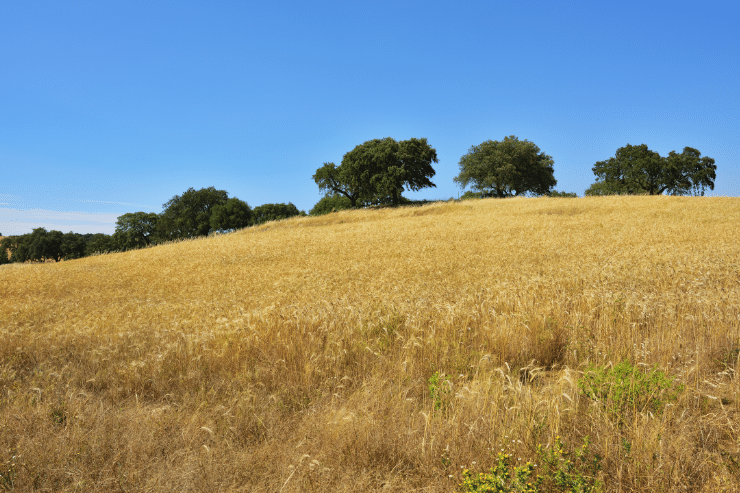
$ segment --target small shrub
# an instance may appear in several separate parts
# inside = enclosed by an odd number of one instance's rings
[[[591,452],[589,448],[589,438],[585,436],[583,445],[575,451],[574,456],[565,450],[559,436],[557,436],[554,448],[544,449],[538,446],[538,455],[541,463],[539,467],[542,472],[537,475],[535,491],[595,493],[601,491],[603,486],[596,476],[601,468],[601,457]]]
[[[497,463],[488,473],[479,473],[475,477],[467,468],[462,472],[463,480],[461,486],[466,489],[462,490],[466,493],[473,493],[494,492],[498,493],[513,492],[537,492],[536,486],[529,480],[536,465],[529,462],[521,466],[516,466],[512,467],[510,454],[498,453]]]
[[[463,493],[480,493],[484,492],[509,493],[568,492],[595,493],[602,490],[603,484],[596,477],[600,469],[601,458],[590,451],[588,437],[585,437],[583,446],[577,449],[572,457],[564,448],[559,436],[557,436],[554,447],[544,448],[540,445],[537,450],[539,464],[526,463],[519,466],[512,466],[510,454],[498,453],[496,465],[486,473],[479,473],[474,476],[467,468],[462,472],[463,482],[459,485],[464,487]]]
[[[669,377],[655,366],[648,370],[642,370],[634,366],[625,360],[612,368],[589,366],[580,380],[578,385],[582,392],[589,398],[602,403],[609,415],[621,423],[625,422],[628,416],[636,412],[651,412],[656,415],[661,413],[667,403],[675,401],[683,389],[683,385],[675,383],[673,378]]]
[[[554,190],[548,195],[551,197],[573,198],[577,198],[578,196],[576,193],[560,192]]]

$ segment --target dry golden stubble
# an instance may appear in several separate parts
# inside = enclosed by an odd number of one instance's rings
[[[493,465],[493,452],[503,449],[524,460],[536,460],[536,446],[552,444],[557,434],[575,448],[586,435],[601,456],[607,490],[677,488],[717,491],[738,483],[737,416],[738,305],[738,201],[726,198],[612,197],[608,198],[480,200],[409,208],[342,212],[316,218],[296,218],[215,237],[61,263],[0,269],[0,475],[21,491],[43,488],[73,491],[148,490],[297,491],[454,490],[462,466],[483,470]],[[686,387],[661,415],[639,414],[618,426],[599,402],[584,397],[577,385],[586,364],[610,368],[625,358],[642,370],[656,366]]]

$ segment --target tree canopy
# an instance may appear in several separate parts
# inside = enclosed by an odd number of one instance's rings
[[[436,150],[430,146],[425,138],[415,138],[398,142],[389,137],[371,140],[357,146],[351,151],[345,154],[339,167],[332,163],[324,163],[323,167],[318,169],[313,178],[319,187],[320,191],[335,195],[342,195],[349,199],[352,207],[356,207],[358,203],[383,202],[385,198],[389,198],[391,203],[398,204],[404,189],[415,191],[427,187],[435,187],[430,178],[436,174],[430,163],[438,163]]]
[[[470,148],[469,152],[460,158],[460,174],[453,179],[464,189],[469,186],[486,196],[501,197],[517,196],[527,193],[538,195],[548,195],[557,182],[554,176],[552,157],[541,152],[538,146],[527,140],[520,141],[517,136],[510,136],[501,141],[486,141]]]
[[[306,215],[305,212],[298,210],[296,206],[291,203],[286,204],[282,203],[277,204],[264,204],[254,208],[252,223],[255,224],[262,224],[269,221],[279,220],[301,215]]]
[[[84,243],[80,249],[80,235],[71,232],[67,234],[55,230],[47,231],[44,227],[36,228],[29,234],[4,238],[0,244],[0,249],[6,256],[8,251],[11,251],[10,262],[18,262],[35,261],[40,262],[51,260],[59,261],[65,259],[77,258],[84,255]]]
[[[134,213],[127,213],[117,218],[114,236],[118,244],[118,248],[125,250],[149,246],[152,242],[155,236],[159,219],[159,215],[155,213],[136,212]]]
[[[584,194],[589,195],[638,194],[660,195],[666,192],[672,195],[704,195],[704,188],[708,187],[713,190],[716,167],[714,159],[702,156],[697,149],[685,147],[681,155],[672,150],[667,157],[661,157],[658,153],[651,150],[644,144],[633,146],[629,144],[618,149],[614,157],[596,163],[592,170],[598,179]]]
[[[328,194],[321,199],[315,205],[309,212],[309,215],[316,216],[325,214],[340,210],[352,208],[351,201],[345,196],[334,194]]]
[[[229,198],[225,203],[214,206],[212,212],[210,219],[210,223],[212,231],[222,231],[220,232],[231,231],[247,227],[252,223],[254,215],[251,209],[247,203],[237,198]]]
[[[88,256],[98,253],[106,253],[121,249],[120,245],[115,241],[113,236],[101,233],[84,235],[86,242],[85,255]]]
[[[228,199],[228,193],[224,190],[217,190],[213,187],[195,190],[191,187],[180,196],[176,195],[169,201],[163,205],[164,210],[159,219],[157,227],[157,235],[159,240],[164,241],[199,236],[206,236],[211,230],[211,215],[215,206],[225,204]]]
[[[121,248],[114,241],[112,236],[103,234],[82,234],[71,232],[64,234],[56,230],[48,231],[43,227],[34,229],[31,233],[22,235],[5,237],[0,242],[0,264],[12,262],[44,262],[48,260],[60,261],[81,258],[96,252],[112,251]]]
[[[4,237],[0,242],[0,265],[10,263],[10,256],[13,248],[12,237]]]

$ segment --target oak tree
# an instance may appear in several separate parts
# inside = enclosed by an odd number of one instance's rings
[[[224,232],[244,228],[249,226],[253,220],[253,212],[247,203],[237,198],[229,198],[225,203],[214,206],[210,219],[211,230]]]
[[[344,155],[340,166],[326,162],[323,167],[318,169],[313,178],[321,191],[334,195],[342,195],[350,201],[352,208],[361,203],[384,202],[387,197],[392,204],[400,204],[401,194],[405,189],[416,191],[422,188],[435,186],[430,179],[436,173],[430,164],[438,162],[436,150],[430,146],[425,138],[415,138],[398,142],[389,137],[382,139],[374,139],[365,142]]]
[[[633,146],[629,144],[618,149],[614,157],[596,163],[592,169],[597,178],[596,182],[586,191],[586,195],[637,194],[660,195],[666,192],[672,195],[704,195],[704,188],[708,187],[713,190],[716,167],[714,159],[707,157],[701,157],[701,153],[693,148],[685,147],[681,155],[672,150],[666,158],[651,150],[644,144]]]
[[[150,245],[154,238],[159,220],[159,215],[155,213],[136,212],[134,213],[127,213],[117,218],[114,236],[118,243],[118,248],[124,250],[146,247]]]
[[[191,187],[181,195],[177,195],[163,205],[164,210],[157,223],[157,239],[162,241],[202,236],[206,236],[211,230],[210,218],[214,207],[225,204],[228,199],[228,193],[224,190],[217,190],[213,187],[195,190]]]
[[[489,140],[471,147],[468,153],[459,160],[460,172],[454,179],[463,189],[469,186],[478,191],[485,197],[504,197],[517,196],[527,193],[538,195],[548,195],[557,182],[554,176],[552,157],[540,151],[539,147],[529,140],[520,140],[515,136],[510,136],[501,141]]]

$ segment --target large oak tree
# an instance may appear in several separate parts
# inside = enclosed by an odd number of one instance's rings
[[[557,182],[554,176],[552,157],[540,151],[539,147],[529,140],[520,140],[515,136],[510,136],[501,141],[487,141],[471,147],[468,153],[461,157],[459,164],[461,173],[453,179],[464,189],[469,186],[482,193],[482,196],[502,198],[530,193],[536,195],[548,195]]]
[[[127,213],[117,218],[114,236],[118,244],[118,248],[125,250],[145,247],[150,245],[155,237],[157,225],[159,221],[159,215],[155,213],[137,212],[133,213]]]
[[[214,207],[225,204],[228,199],[228,193],[224,190],[218,190],[212,187],[195,190],[191,187],[180,196],[175,196],[169,201],[163,205],[164,210],[157,223],[157,235],[159,240],[170,240],[201,236],[206,236],[211,230],[210,218]]]
[[[237,198],[230,198],[223,204],[214,206],[212,212],[210,219],[211,230],[224,232],[244,228],[250,226],[253,220],[253,212],[247,203]]]
[[[584,194],[589,195],[638,194],[660,195],[666,192],[672,195],[704,195],[704,188],[708,187],[713,190],[716,167],[714,159],[702,156],[697,149],[685,147],[681,155],[672,150],[666,158],[651,150],[644,144],[633,146],[629,144],[618,149],[614,157],[596,163],[592,169],[598,180]]]
[[[365,142],[344,155],[340,166],[326,162],[323,167],[319,168],[313,178],[321,192],[343,196],[350,200],[352,207],[356,207],[359,203],[369,203],[375,201],[382,201],[387,198],[395,205],[401,202],[401,194],[405,189],[417,191],[422,188],[435,186],[430,179],[436,173],[430,164],[438,162],[436,150],[429,145],[426,138],[415,138],[398,142],[388,137],[383,139],[374,139]]]

